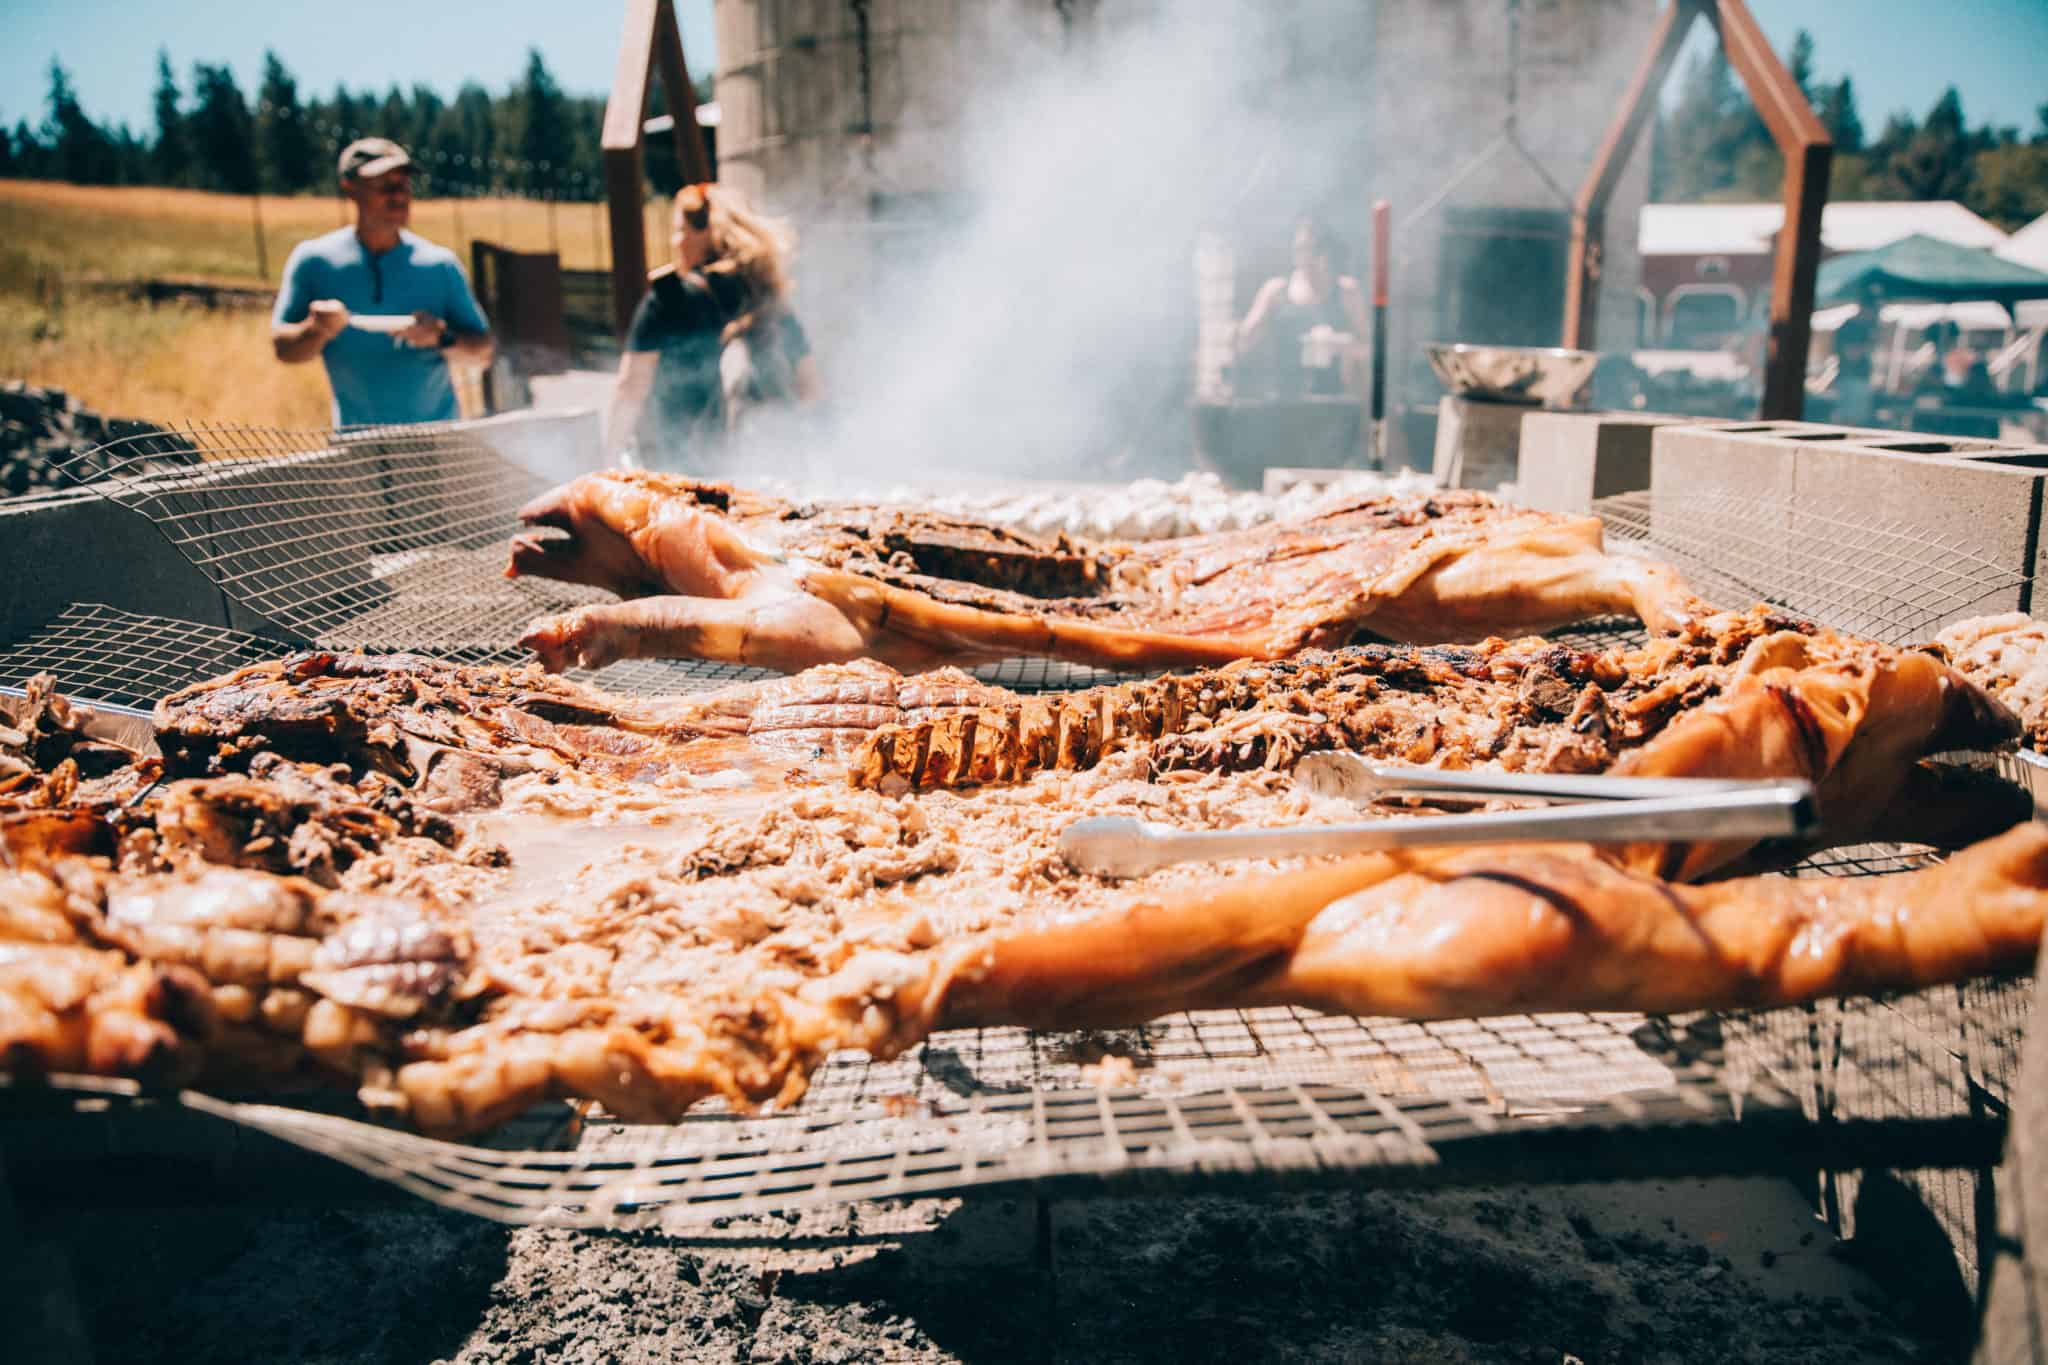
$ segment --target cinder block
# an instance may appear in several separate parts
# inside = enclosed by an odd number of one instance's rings
[[[1746,606],[1765,597],[1787,578],[1796,446],[1775,437],[1777,424],[1706,423],[1662,426],[1652,433],[1650,541],[1675,561],[1699,592],[1722,606]]]
[[[1441,486],[1490,490],[1517,479],[1517,458],[1523,418],[1536,409],[1521,405],[1486,402],[1445,395],[1440,401],[1432,473]]]
[[[1925,638],[1949,622],[1984,613],[2032,609],[2031,584],[2040,566],[2039,528],[2048,460],[2033,468],[1990,460],[1906,453],[1855,444],[1801,447],[1795,455],[1795,493],[1802,511],[1836,513],[1847,524],[1877,525],[1882,529],[1859,539],[1848,529],[1832,541],[1807,524],[1797,527],[1793,599],[1785,605],[1834,624],[1888,638]]]
[[[2042,479],[2048,476],[2048,449],[1807,423],[1784,422],[1663,427],[1653,439],[1652,539],[1670,549],[1709,597],[1729,604],[1762,596],[1831,624],[1898,641],[1923,638],[1946,622],[1984,612],[2032,608],[2031,582],[2041,568]]]
[[[1629,413],[1581,413],[1532,411],[1522,419],[1516,484],[1518,502],[1537,509],[1569,514],[1587,512],[1595,499],[1650,488],[1652,437],[1658,428],[1689,420],[1661,415]]]

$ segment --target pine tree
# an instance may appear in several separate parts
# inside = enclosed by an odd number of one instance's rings
[[[1845,75],[1841,80],[1823,88],[1817,110],[1822,123],[1829,131],[1837,156],[1858,154],[1864,150],[1864,130],[1859,115],[1852,79]]]
[[[529,59],[524,77],[512,92],[515,127],[510,149],[521,164],[514,181],[531,193],[541,193],[568,164],[570,148],[565,97],[546,66],[539,49],[529,49]]]
[[[169,185],[186,184],[190,169],[190,147],[181,106],[181,95],[167,50],[160,47],[157,59],[157,83],[154,95],[156,135],[152,151],[152,169],[158,183]]]
[[[1893,119],[1883,140],[1887,154],[1879,173],[1881,186],[1887,197],[1916,200],[1968,199],[1973,177],[1972,159],[1975,149],[1964,118],[1959,92],[1952,86],[1946,89],[1917,129],[1911,128],[1910,120]]]
[[[404,92],[394,83],[377,111],[374,121],[375,135],[404,144],[405,139],[410,135],[413,119],[412,110]]]
[[[13,135],[4,125],[0,125],[0,178],[18,178],[20,172]]]
[[[35,130],[23,119],[17,123],[12,137],[13,153],[18,175],[25,179],[42,179],[51,177],[49,150],[43,146]]]
[[[262,187],[273,193],[291,193],[320,184],[325,178],[293,77],[274,51],[266,51],[255,124]]]
[[[195,63],[193,76],[194,108],[187,121],[195,163],[195,182],[207,188],[242,194],[255,192],[259,185],[253,118],[228,66]]]
[[[118,163],[109,135],[86,115],[77,99],[67,70],[53,57],[49,69],[49,86],[46,98],[47,114],[42,139],[51,149],[56,177],[73,183],[92,184],[113,183]]]

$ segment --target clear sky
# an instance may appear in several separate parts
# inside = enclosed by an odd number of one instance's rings
[[[166,46],[183,83],[194,60],[229,63],[246,92],[254,90],[264,48],[274,47],[306,93],[327,93],[340,81],[354,90],[424,82],[450,95],[467,78],[499,91],[517,77],[529,46],[539,46],[560,83],[571,92],[597,94],[608,89],[617,54],[622,7],[613,0],[494,0],[490,5],[457,5],[438,0],[351,0],[322,6],[275,0],[124,0],[0,0],[6,42],[0,45],[0,119],[40,121],[51,56],[64,61],[90,114],[148,128],[156,49]],[[1924,113],[1947,83],[1960,87],[1968,117],[2032,130],[2048,95],[2048,0],[1751,0],[1752,9],[1781,52],[1801,25],[1813,32],[1822,76],[1852,75],[1866,129],[1874,135],[1892,110]],[[714,61],[710,0],[676,0],[693,71],[707,70]]]

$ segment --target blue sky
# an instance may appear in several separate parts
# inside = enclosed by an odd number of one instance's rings
[[[346,0],[340,4],[302,5],[266,0],[221,0],[150,4],[142,0],[2,0],[7,42],[0,46],[0,119],[40,121],[48,60],[55,55],[71,70],[83,103],[92,115],[148,126],[156,49],[167,46],[182,82],[195,60],[229,63],[246,91],[254,88],[264,48],[273,47],[299,79],[301,91],[327,93],[340,81],[357,90],[423,82],[450,93],[467,78],[501,90],[522,70],[528,46],[539,46],[564,88],[598,94],[608,88],[617,55],[621,6],[612,0],[565,4],[560,0],[496,0],[489,6],[457,6],[429,0]],[[1801,25],[1814,32],[1821,74],[1854,76],[1865,126],[1873,135],[1897,108],[1922,114],[1948,83],[1959,85],[1969,118],[2034,129],[2036,108],[2048,98],[2048,0],[1751,0],[1751,7],[1780,51]],[[676,0],[692,69],[708,68],[714,59],[710,0]]]

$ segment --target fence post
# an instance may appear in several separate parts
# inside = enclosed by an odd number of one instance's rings
[[[259,278],[267,283],[269,278],[267,263],[267,248],[261,211],[261,195],[259,191],[252,194],[252,218]]]

